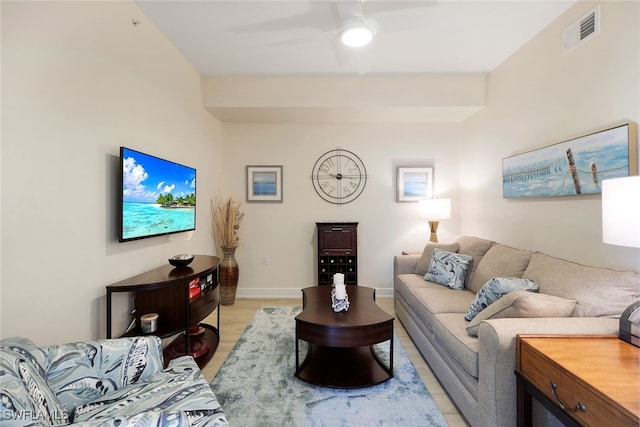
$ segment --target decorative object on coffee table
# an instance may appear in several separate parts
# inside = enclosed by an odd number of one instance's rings
[[[239,267],[235,256],[235,252],[240,243],[239,230],[244,214],[240,210],[240,203],[235,200],[231,197],[225,198],[218,196],[216,199],[211,201],[211,210],[213,225],[213,231],[216,241],[220,246],[223,252],[223,259],[220,265],[220,283],[221,305],[234,305],[239,275]]]
[[[340,273],[336,273],[334,276],[334,280],[333,287],[331,293],[331,300],[332,308],[334,312],[348,311],[349,305],[348,295],[346,291],[346,287],[344,283],[344,274]]]

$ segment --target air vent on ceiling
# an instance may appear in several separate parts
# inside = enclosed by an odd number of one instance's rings
[[[578,47],[595,37],[600,31],[600,6],[598,5],[574,23],[563,32],[563,54],[566,55]]]

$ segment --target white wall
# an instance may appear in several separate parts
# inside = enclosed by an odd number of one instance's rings
[[[246,216],[240,232],[244,245],[236,252],[241,269],[239,295],[299,295],[299,288],[314,285],[315,221],[359,220],[360,282],[388,292],[392,282],[392,258],[402,250],[421,250],[428,238],[427,225],[418,218],[416,204],[395,203],[395,166],[429,162],[435,165],[436,194],[453,198],[453,219],[440,222],[440,241],[447,241],[462,233],[483,236],[520,247],[540,250],[582,262],[639,270],[640,251],[601,244],[599,196],[561,199],[503,200],[501,194],[501,159],[516,153],[554,143],[624,118],[640,122],[640,39],[638,2],[602,2],[602,33],[566,58],[560,53],[560,32],[591,7],[587,2],[576,5],[488,77],[487,108],[463,124],[344,124],[220,124],[202,108],[201,82],[197,73],[132,3],[121,2],[0,2],[2,23],[2,119],[0,336],[24,335],[44,344],[104,336],[104,286],[157,266],[177,252],[215,253],[209,229],[209,198],[219,189],[238,198],[245,198],[245,166],[273,164],[284,166],[284,204],[243,204]],[[117,152],[121,144],[198,168],[198,228],[191,241],[174,241],[164,237],[121,244],[116,242]],[[313,164],[323,152],[339,147],[352,150],[362,158],[370,175],[366,190],[355,202],[339,207],[326,203],[315,194],[310,177]],[[269,256],[269,266],[261,265],[261,256]],[[138,19],[142,24],[134,28],[130,19]]]
[[[458,234],[457,141],[459,125],[341,124],[238,124],[224,123],[223,128],[226,189],[235,197],[245,200],[245,165],[283,165],[283,204],[243,203],[245,218],[241,228],[242,245],[236,254],[240,267],[238,296],[282,295],[299,296],[301,288],[315,285],[315,268],[316,244],[315,223],[327,221],[358,221],[359,283],[380,289],[378,295],[391,295],[393,256],[404,250],[421,251],[428,239],[427,223],[419,218],[417,203],[395,203],[395,166],[400,165],[433,164],[435,168],[435,194],[440,197],[453,197],[453,219],[441,222],[439,232],[442,241],[450,240]],[[368,179],[364,192],[353,202],[339,206],[324,201],[316,194],[311,181],[312,168],[317,158],[335,148],[347,149],[358,155],[367,167]],[[260,262],[263,255],[268,256],[270,263],[265,266]]]
[[[214,193],[220,162],[221,124],[202,108],[200,75],[131,2],[2,2],[2,211],[1,336],[21,335],[30,337],[39,345],[105,336],[104,286],[165,263],[169,256],[183,252],[211,254],[215,251],[209,227],[209,199]],[[190,241],[176,241],[163,237],[118,244],[116,237],[118,146],[127,146],[197,168],[197,230]],[[132,18],[141,22],[134,28]]]
[[[460,168],[462,223],[462,233],[479,235],[519,247],[542,251],[584,263],[640,271],[640,250],[603,244],[601,236],[601,197],[596,196],[532,199],[502,199],[501,164],[502,158],[583,135],[594,129],[624,120],[640,122],[640,2],[601,2],[601,33],[565,57],[562,53],[562,31],[598,3],[581,2],[574,6],[488,76],[487,87],[487,108],[464,123],[466,134]]]

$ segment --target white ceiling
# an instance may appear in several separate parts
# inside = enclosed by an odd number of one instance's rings
[[[380,28],[369,49],[343,48],[336,43],[336,34],[341,25],[336,0],[300,0],[278,1],[267,0],[197,1],[136,0],[137,4],[146,15],[205,77],[224,76],[244,76],[339,75],[417,73],[485,73],[491,71],[573,4],[576,0],[529,1],[433,0],[368,0],[363,5],[364,16],[376,19]]]

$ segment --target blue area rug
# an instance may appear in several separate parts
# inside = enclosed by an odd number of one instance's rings
[[[394,378],[373,387],[348,390],[325,388],[309,384],[294,377],[295,365],[295,316],[301,311],[301,307],[262,307],[256,313],[211,383],[213,389],[231,425],[240,427],[269,426],[398,426],[447,426],[446,422],[424,385],[398,339],[394,337]],[[377,350],[384,362],[388,362],[388,343],[382,343]],[[301,362],[306,354],[306,344],[300,340]]]

